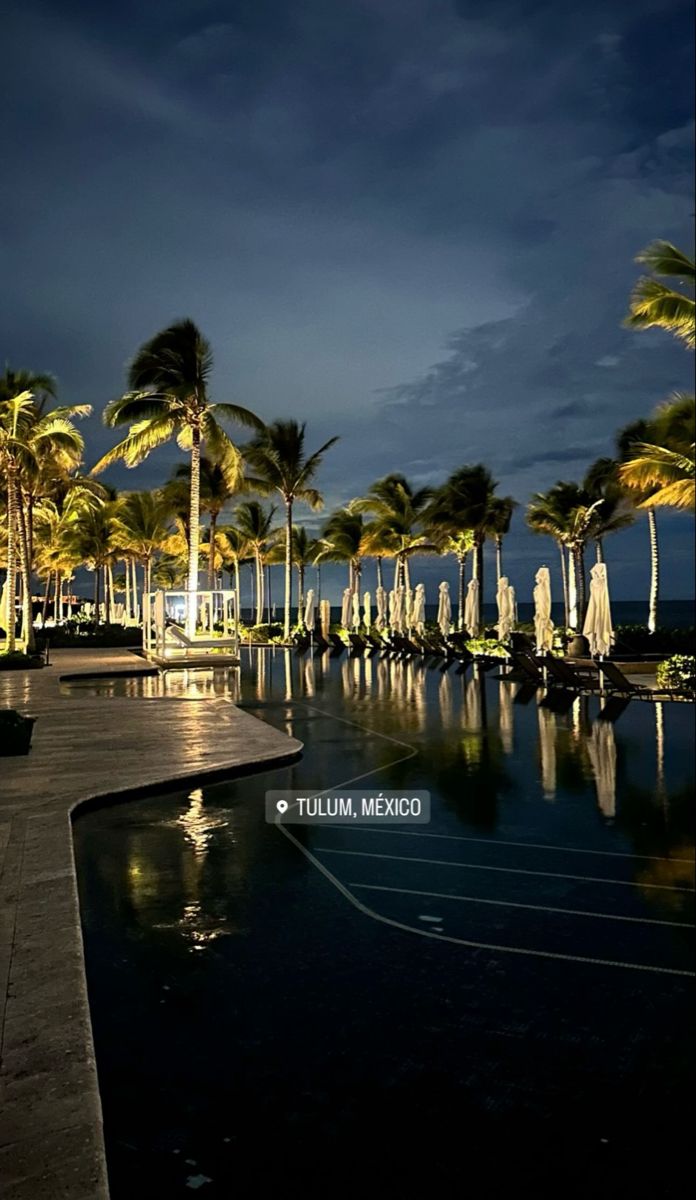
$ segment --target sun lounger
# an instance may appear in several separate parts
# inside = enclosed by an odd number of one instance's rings
[[[329,642],[334,653],[339,654],[343,652],[346,648],[345,642],[335,633],[329,633]]]
[[[547,673],[547,682],[552,686],[565,688],[578,691],[601,691],[602,682],[597,667],[583,667],[572,665],[551,655],[547,655],[542,658],[538,657],[534,660],[537,664],[545,669]]]
[[[191,650],[216,648],[223,649],[231,644],[231,640],[220,637],[209,638],[205,637],[199,637],[189,638],[181,627],[175,624],[171,624],[166,626],[165,637],[167,641],[176,643],[183,649]]]
[[[617,664],[609,660],[603,660],[598,664],[600,673],[606,682],[608,689],[617,694],[634,698],[651,698],[656,695],[667,693],[635,684],[628,679]]]

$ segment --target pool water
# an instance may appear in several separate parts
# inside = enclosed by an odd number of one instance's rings
[[[584,697],[546,709],[533,693],[485,673],[372,660],[297,657],[281,650],[245,652],[234,693],[253,714],[305,742],[303,758],[291,766],[233,781],[89,812],[77,818],[74,830],[90,994],[113,1198],[235,1197],[289,1191],[311,1196],[497,1196],[530,1188],[553,1195],[674,1195],[685,1182],[692,1115],[693,889],[693,708],[632,702],[613,724],[596,719],[602,701]],[[359,778],[376,789],[429,789],[433,816],[428,826],[279,829],[264,822],[266,788],[327,789]]]

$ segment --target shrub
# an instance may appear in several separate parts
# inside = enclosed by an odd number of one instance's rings
[[[688,692],[692,695],[696,693],[696,658],[691,655],[682,655],[678,654],[672,656],[658,665],[656,676],[658,686],[669,689],[676,689]]]
[[[692,628],[658,628],[654,633],[650,633],[646,625],[618,625],[615,630],[617,651],[642,654],[693,655],[696,651],[696,631]]]
[[[508,652],[503,643],[494,638],[475,638],[467,641],[465,644],[470,653],[476,656],[495,657],[504,659],[508,657]]]
[[[16,670],[40,668],[44,665],[43,660],[38,654],[27,654],[21,651],[14,651],[0,654],[0,670]]]

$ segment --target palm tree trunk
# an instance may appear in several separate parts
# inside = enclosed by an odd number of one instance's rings
[[[106,567],[109,585],[109,616],[113,618],[113,610],[115,606],[115,594],[112,563],[108,562]]]
[[[503,573],[502,568],[502,543],[503,539],[501,534],[495,534],[496,550],[496,575],[497,581],[498,583]]]
[[[477,624],[480,632],[483,628],[482,614],[483,604],[484,570],[484,564],[483,549],[484,541],[482,537],[477,536],[474,543],[473,576],[479,582],[478,598]]]
[[[235,619],[237,635],[239,631],[239,625],[241,621],[241,599],[240,568],[239,561],[236,557],[233,562],[234,572],[235,609]]]
[[[560,555],[562,584],[564,608],[564,619],[566,628],[570,627],[570,598],[568,576],[566,564],[566,556],[564,544],[560,541],[557,543]]]
[[[655,633],[658,627],[659,576],[659,547],[656,517],[654,507],[647,510],[649,528],[651,563],[651,572],[648,623],[649,633]]]
[[[255,549],[256,573],[256,625],[263,625],[264,592],[263,571],[263,566],[259,549]]]
[[[597,537],[595,540],[596,562],[600,564],[604,563],[604,555],[602,539]]]
[[[42,612],[42,625],[45,626],[48,615],[48,610],[50,599],[50,591],[52,579],[52,573],[49,569],[47,573]]]
[[[402,564],[404,587],[409,591],[411,590],[410,569],[408,558],[405,555]]]
[[[271,585],[272,583],[271,568],[270,562],[266,567],[267,597],[267,622],[269,626],[272,622],[272,590]]]
[[[218,516],[217,512],[211,512],[209,527],[209,539],[210,543],[209,547],[208,568],[208,586],[209,590],[213,590],[215,586],[215,552],[216,530]]]
[[[101,622],[101,564],[95,564],[95,603],[96,625],[99,626]]]
[[[298,565],[298,620],[300,624],[304,625],[304,595],[305,569],[304,564],[300,562]]]
[[[578,610],[579,632],[581,632],[584,622],[586,606],[586,578],[584,554],[584,546],[582,545],[577,548],[577,565],[576,569],[578,592]]]
[[[317,606],[321,601],[321,567],[319,563],[316,563],[316,574],[317,596]]]
[[[31,595],[31,576],[25,512],[23,506],[21,492],[17,488],[17,508],[20,560],[20,569],[22,581],[22,633],[26,652],[34,651],[35,644]]]
[[[291,499],[286,498],[285,502],[286,510],[285,566],[284,624],[284,640],[288,642],[290,635],[290,626],[291,616],[290,612],[292,593],[292,537],[293,529],[292,525],[293,505]]]
[[[466,555],[457,555],[458,567],[458,605],[457,628],[460,632],[464,627],[464,613],[466,582]]]
[[[6,624],[6,652],[14,652],[16,648],[16,572],[17,568],[16,547],[17,520],[16,511],[15,468],[11,461],[7,469],[7,524],[8,528],[6,560]]]
[[[186,633],[189,638],[195,637],[197,618],[197,602],[199,559],[200,485],[200,429],[194,426],[192,433],[190,490],[189,519],[189,550],[186,617]]]
[[[377,587],[379,588],[383,587],[383,581],[382,558],[381,556],[376,556],[376,569]]]
[[[126,624],[130,624],[132,616],[131,605],[131,586],[130,565],[128,559],[124,559],[125,575],[125,608]]]
[[[401,575],[402,557],[399,553],[395,558],[394,579],[394,590],[397,592],[401,582]]]

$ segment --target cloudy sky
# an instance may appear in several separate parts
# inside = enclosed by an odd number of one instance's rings
[[[321,478],[328,506],[346,501],[387,471],[401,470],[418,484],[435,483],[459,464],[483,460],[520,503],[559,478],[579,478],[592,458],[611,452],[613,431],[679,388],[689,388],[693,359],[664,333],[630,333],[621,326],[639,249],[658,235],[692,249],[691,3],[678,0],[486,0],[168,0],[167,4],[26,1],[4,17],[1,356],[10,363],[55,372],[64,401],[92,402],[97,413],[123,387],[125,364],[141,342],[174,318],[190,314],[210,337],[216,355],[213,398],[242,402],[266,418],[291,415],[307,421],[309,447],[340,433]],[[647,536],[643,521],[607,548],[617,597],[641,597],[647,585]],[[663,517],[665,598],[690,594],[692,521],[684,516]],[[505,564],[524,599],[539,561],[554,561],[551,549],[527,532],[517,513]],[[106,478],[125,486],[152,486],[166,477],[177,454],[160,450],[135,474],[116,469]],[[113,437],[94,417],[87,428],[92,461]],[[444,569],[431,561],[419,573],[434,586]]]

